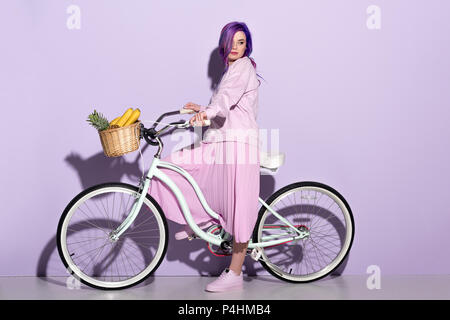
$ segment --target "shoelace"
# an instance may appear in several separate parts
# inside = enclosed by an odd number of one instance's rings
[[[227,273],[226,269],[227,270],[226,268],[219,277],[219,279],[223,279],[226,275],[229,275],[227,274],[231,271],[229,269]]]

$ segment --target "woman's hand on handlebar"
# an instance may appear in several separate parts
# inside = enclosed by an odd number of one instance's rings
[[[201,122],[203,126],[204,125],[203,120],[207,120],[207,117],[206,112],[202,111],[194,115],[189,121],[190,125],[193,126],[194,126],[194,122]]]
[[[189,102],[182,108],[194,110],[195,112],[199,112],[200,110],[200,105],[190,102]]]

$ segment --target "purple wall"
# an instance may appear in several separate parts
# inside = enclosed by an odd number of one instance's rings
[[[356,233],[351,255],[342,271],[346,274],[365,274],[368,265],[379,265],[383,274],[448,274],[450,263],[447,247],[450,243],[448,192],[450,188],[449,117],[450,89],[450,29],[448,1],[283,1],[276,8],[271,1],[80,1],[21,0],[0,3],[0,101],[3,118],[1,129],[2,170],[1,197],[0,276],[25,275],[65,275],[55,247],[55,234],[58,220],[67,203],[82,189],[97,183],[120,180],[134,184],[142,168],[138,152],[113,161],[103,155],[97,133],[84,121],[94,108],[111,117],[120,114],[129,106],[142,108],[142,120],[152,121],[163,112],[177,110],[189,101],[207,105],[211,94],[211,77],[220,29],[231,20],[245,21],[253,33],[254,49],[252,56],[258,64],[258,71],[267,81],[260,87],[259,124],[262,129],[279,129],[281,151],[286,153],[286,162],[274,179],[263,177],[263,196],[291,182],[310,180],[326,183],[341,192],[351,205],[355,217]],[[172,237],[178,225],[171,224],[171,242],[166,259],[156,275],[193,275],[218,272],[229,260],[208,256],[204,242],[176,242]],[[69,29],[70,5],[77,5],[81,12],[81,29]],[[371,29],[372,4],[379,7],[380,29]],[[246,268],[249,273],[266,274],[248,258]],[[155,150],[152,146],[144,151],[147,167]],[[173,142],[167,139],[164,154],[170,153]]]

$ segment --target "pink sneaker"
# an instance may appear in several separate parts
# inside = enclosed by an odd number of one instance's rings
[[[219,278],[212,282],[206,286],[206,291],[213,292],[222,292],[236,290],[243,290],[243,276],[242,271],[239,276],[233,271],[227,268],[226,268],[219,277]]]
[[[176,233],[175,235],[175,239],[177,240],[181,240],[186,238],[191,237],[195,235],[194,231],[186,224],[184,227],[184,230]],[[200,222],[199,227],[202,229],[206,228],[212,225],[213,225],[213,221],[209,221],[201,223]]]

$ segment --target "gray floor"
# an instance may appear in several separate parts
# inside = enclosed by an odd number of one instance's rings
[[[244,291],[225,293],[209,293],[204,291],[205,285],[216,278],[206,277],[159,277],[149,278],[146,282],[125,290],[106,291],[93,289],[83,285],[79,286],[74,278],[62,277],[49,277],[45,278],[31,277],[0,277],[0,300],[7,300],[18,299],[22,300],[37,299],[50,299],[54,300],[67,299],[112,299],[191,300],[220,299],[243,300],[273,300],[282,299],[303,300],[316,299],[320,300],[337,299],[341,300],[354,299],[372,300],[377,299],[426,300],[431,299],[444,300],[450,300],[450,275],[422,275],[382,276],[379,289],[368,289],[366,283],[368,275],[344,275],[336,277],[330,277],[306,284],[293,284],[282,281],[270,276],[244,277]]]

